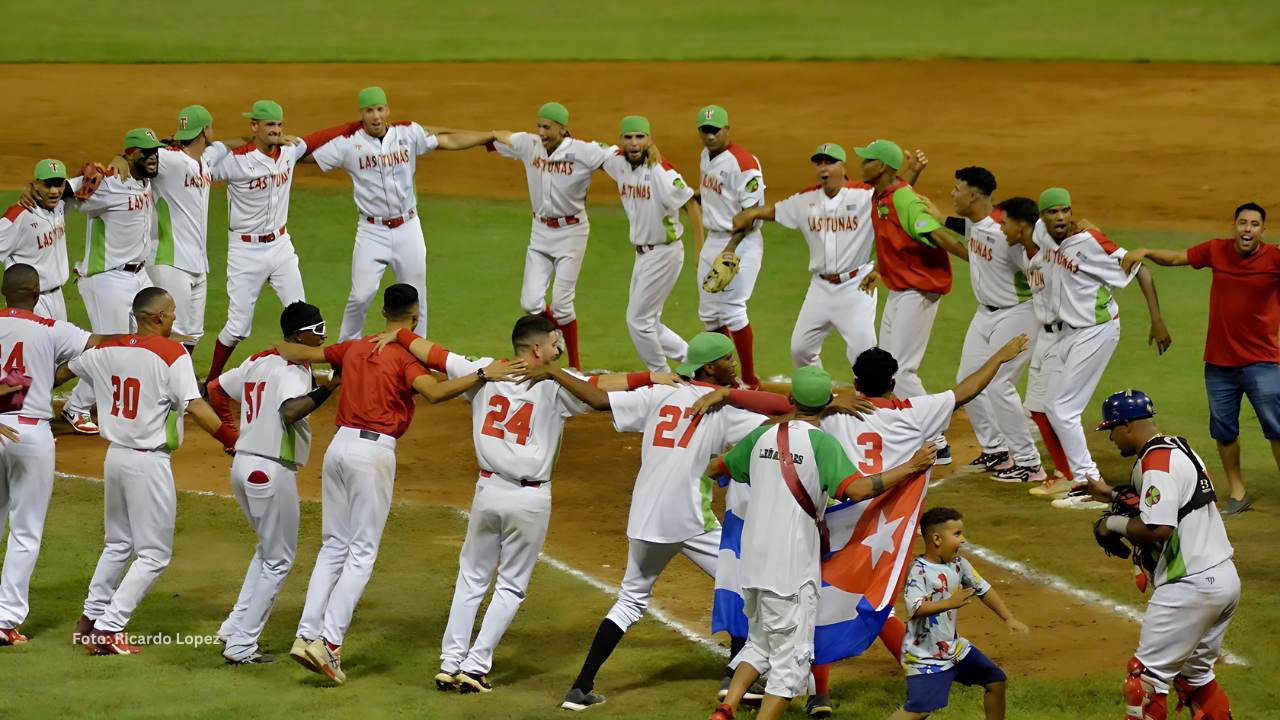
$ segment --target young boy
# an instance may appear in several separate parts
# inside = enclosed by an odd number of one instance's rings
[[[907,701],[889,720],[924,720],[931,712],[946,707],[951,684],[980,685],[985,689],[984,706],[986,720],[1004,720],[1006,674],[979,650],[956,633],[956,611],[976,595],[1016,633],[1027,633],[1030,629],[1012,615],[995,590],[958,552],[966,543],[962,515],[955,509],[940,507],[925,512],[919,524],[926,551],[911,565],[904,590],[904,598],[909,614],[901,661],[907,676]]]

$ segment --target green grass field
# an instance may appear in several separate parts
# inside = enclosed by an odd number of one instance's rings
[[[1268,63],[1280,61],[1280,4],[1244,0],[1093,0],[1026,2],[995,0],[960,4],[938,0],[920,0],[903,7],[891,3],[751,0],[681,3],[663,0],[641,6],[573,0],[554,4],[498,2],[441,5],[404,0],[386,0],[367,13],[336,2],[223,0],[179,13],[162,12],[153,2],[130,1],[65,5],[16,4],[6,9],[6,22],[0,29],[0,62],[377,62],[523,60],[893,59],[946,58],[1233,62]]]

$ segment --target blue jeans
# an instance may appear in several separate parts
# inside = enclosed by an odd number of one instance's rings
[[[1210,415],[1210,435],[1220,443],[1230,443],[1236,440],[1239,434],[1239,416],[1242,396],[1246,394],[1257,415],[1265,436],[1268,440],[1280,440],[1280,365],[1273,363],[1255,363],[1245,366],[1231,367],[1206,364],[1204,372]]]

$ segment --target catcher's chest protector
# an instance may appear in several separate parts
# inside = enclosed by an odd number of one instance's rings
[[[1188,442],[1185,438],[1172,436],[1157,436],[1148,442],[1142,449],[1138,455],[1136,465],[1140,466],[1147,453],[1156,449],[1167,449],[1182,453],[1191,461],[1197,472],[1197,482],[1192,497],[1178,510],[1178,520],[1180,521],[1193,511],[1217,501],[1212,482],[1204,467],[1191,449]]]

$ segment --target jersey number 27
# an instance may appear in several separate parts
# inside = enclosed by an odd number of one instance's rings
[[[513,435],[517,444],[525,445],[531,432],[531,424],[533,404],[529,402],[523,402],[515,411],[511,413],[511,402],[506,396],[494,395],[489,398],[489,410],[486,414],[481,429],[482,434],[505,441],[508,433]]]
[[[700,415],[694,415],[691,407],[682,407],[674,405],[667,405],[660,408],[658,413],[661,418],[660,422],[654,427],[653,442],[654,447],[675,448],[687,448],[694,432],[704,416]],[[682,420],[692,418],[687,425],[677,440],[674,434]]]

